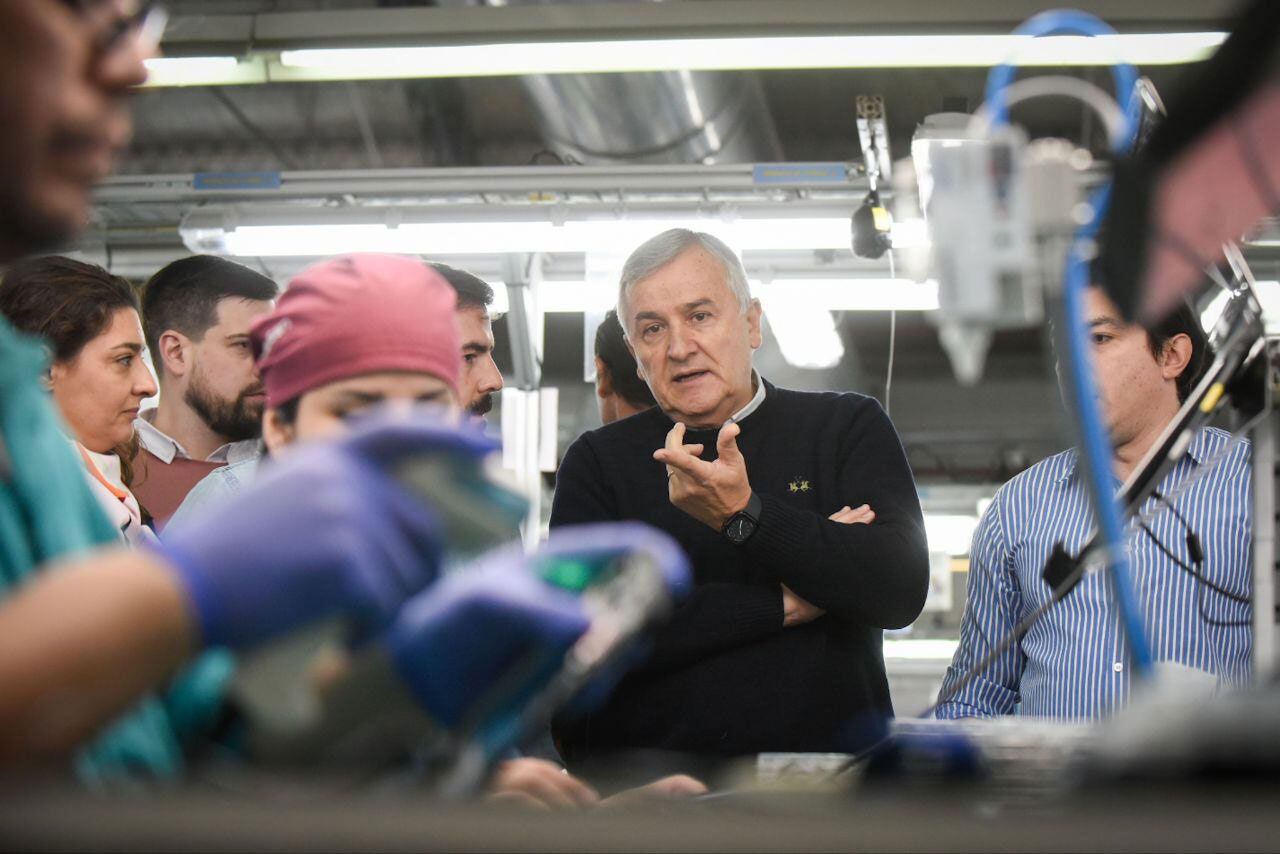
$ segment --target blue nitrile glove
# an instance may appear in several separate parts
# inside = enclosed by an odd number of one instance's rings
[[[521,547],[515,545],[489,553],[472,566],[448,576],[407,603],[383,639],[397,671],[425,711],[440,725],[451,729],[468,719],[478,724],[487,716],[504,713],[525,700],[555,673],[570,648],[591,625],[579,596],[547,584],[530,567]]]
[[[557,528],[539,551],[527,556],[518,545],[491,552],[469,568],[447,578],[406,605],[384,640],[399,673],[427,712],[446,728],[466,723],[469,729],[484,730],[486,741],[498,742],[521,735],[514,721],[521,708],[564,666],[566,653],[595,620],[619,616],[613,613],[589,614],[582,595],[606,579],[605,570],[619,558],[643,553],[651,558],[660,572],[659,595],[679,595],[691,584],[687,558],[673,538],[637,522]],[[614,603],[610,608],[638,607],[638,625],[652,616],[645,601]],[[618,674],[612,672],[599,674],[606,692]],[[507,746],[496,742],[490,748]]]
[[[560,527],[551,532],[549,538],[529,559],[543,578],[550,583],[563,588],[582,592],[599,580],[601,572],[617,559],[629,555],[646,554],[653,560],[662,574],[667,590],[673,598],[678,599],[686,595],[691,587],[692,578],[687,557],[677,542],[668,534],[642,523],[634,522],[617,522]]]
[[[480,458],[496,450],[496,445],[475,430],[449,425],[420,410],[406,417],[368,419],[344,439],[301,447],[263,469],[249,489],[210,512],[207,518],[173,533],[160,547],[185,585],[206,646],[249,646],[331,616],[349,617],[358,632],[379,630],[390,621],[404,601],[437,578],[442,545],[436,517],[421,499],[414,498],[389,472],[396,463],[416,455],[451,454]]]
[[[532,558],[544,579],[555,585],[584,592],[594,584],[603,583],[602,574],[617,558],[642,554],[648,556],[661,574],[666,592],[672,604],[678,603],[692,589],[692,575],[687,556],[681,547],[670,535],[642,523],[622,522],[562,527],[552,531],[549,540]],[[602,705],[625,674],[645,660],[650,650],[649,637],[644,635],[614,650],[612,658],[603,666],[596,667],[589,682],[581,686],[575,697],[562,711],[571,716],[594,710]],[[645,614],[646,624],[666,614]]]

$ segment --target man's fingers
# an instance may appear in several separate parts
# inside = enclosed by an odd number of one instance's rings
[[[612,807],[634,805],[657,800],[689,798],[704,794],[708,791],[706,786],[699,781],[686,775],[673,775],[642,786],[622,791],[602,801],[602,806]]]
[[[565,773],[553,763],[531,758],[508,760],[500,766],[491,787],[492,797],[515,800],[532,799],[540,805],[551,808],[572,808],[593,806],[600,801],[598,793],[586,783]]]
[[[565,784],[566,790],[579,806],[587,807],[597,804],[601,798],[597,791],[587,783],[567,773],[562,773],[561,776]]]
[[[704,450],[704,446],[701,442],[694,444],[687,444],[683,446],[682,450],[689,455],[696,457],[700,457]]]
[[[578,782],[558,771],[553,774],[530,775],[518,782],[518,790],[531,796],[552,808],[578,808],[596,802],[593,800],[583,802],[579,800],[580,795],[571,784]]]
[[[856,508],[845,507],[828,517],[831,521],[846,524],[868,524],[875,520],[875,513],[868,505],[864,504]]]
[[[719,458],[728,462],[740,461],[742,457],[735,440],[741,431],[741,427],[734,421],[722,427],[717,437],[717,445]]]
[[[683,440],[686,430],[685,425],[680,422],[676,422],[668,433],[665,440],[664,447],[669,450],[680,449],[683,445]]]
[[[654,458],[670,468],[698,479],[704,479],[708,477],[711,464],[687,453],[681,448],[672,450],[664,448],[654,452]]]

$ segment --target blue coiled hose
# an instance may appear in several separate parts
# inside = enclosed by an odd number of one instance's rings
[[[1152,660],[1140,604],[1132,583],[1121,511],[1117,501],[1111,466],[1113,451],[1099,406],[1089,343],[1089,331],[1084,314],[1084,294],[1090,283],[1088,255],[1110,200],[1110,185],[1095,192],[1091,199],[1092,217],[1080,228],[1068,256],[1063,289],[1062,306],[1069,395],[1079,421],[1081,453],[1088,491],[1097,512],[1099,531],[1106,549],[1115,599],[1129,643],[1131,663],[1141,677],[1150,674]],[[1115,31],[1093,15],[1073,10],[1053,10],[1036,15],[1015,30],[1015,34],[1036,37],[1067,34],[1088,36],[1115,35]],[[1003,93],[1017,72],[1014,62],[1007,62],[991,69],[984,94],[993,125],[1008,123],[1008,109]],[[1127,103],[1139,76],[1129,63],[1116,63],[1112,69],[1119,103]],[[1139,127],[1133,112],[1128,110],[1124,135],[1111,141],[1113,150],[1120,155],[1131,148]]]

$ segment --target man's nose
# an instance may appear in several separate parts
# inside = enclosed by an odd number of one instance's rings
[[[696,351],[696,341],[693,335],[676,327],[672,329],[668,337],[667,346],[667,357],[673,360],[681,361],[686,359]]]
[[[487,366],[486,373],[480,385],[480,391],[483,393],[494,393],[502,390],[504,386],[504,380],[491,355],[487,360]]]

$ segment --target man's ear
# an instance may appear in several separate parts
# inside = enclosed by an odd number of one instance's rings
[[[637,356],[633,345],[628,336],[624,333],[623,340],[636,365],[636,374],[639,379],[647,383],[648,381],[643,369],[640,359]]]
[[[612,378],[608,368],[599,357],[595,357],[596,381],[596,392],[598,396],[603,399],[613,394],[612,382]]]
[[[762,345],[762,334],[761,327],[762,309],[760,301],[754,298],[751,301],[746,314],[749,328],[750,340],[750,345],[752,349],[759,349]]]
[[[1193,356],[1193,345],[1189,336],[1184,333],[1179,333],[1166,341],[1160,355],[1160,364],[1162,377],[1167,380],[1175,380],[1186,371]]]
[[[276,408],[268,408],[264,410],[262,438],[269,453],[274,456],[279,456],[282,450],[294,442],[296,433],[294,425],[287,422]]]
[[[184,376],[190,371],[190,339],[181,333],[174,330],[166,330],[160,337],[157,343],[157,353],[153,354],[153,359],[159,359],[163,367],[162,374],[178,377]]]

